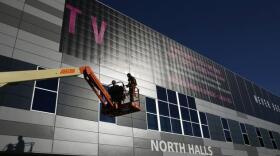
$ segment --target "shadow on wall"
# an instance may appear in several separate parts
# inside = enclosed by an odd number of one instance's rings
[[[35,143],[36,142],[31,142],[25,143],[23,139],[23,136],[18,136],[18,142],[19,143],[15,144],[10,143],[6,145],[2,151],[4,151],[8,153],[24,153],[27,146],[28,148],[29,146],[29,150],[26,151],[31,153],[33,149],[33,147]]]

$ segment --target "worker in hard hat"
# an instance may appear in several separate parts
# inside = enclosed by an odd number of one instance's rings
[[[135,89],[137,85],[137,83],[135,77],[134,77],[129,73],[127,74],[128,80],[128,84],[126,85],[129,89],[130,101],[133,102],[134,100],[135,93]]]

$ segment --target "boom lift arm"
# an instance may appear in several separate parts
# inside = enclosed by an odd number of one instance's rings
[[[85,79],[90,86],[94,92],[98,97],[102,104],[102,109],[110,108],[106,112],[107,114],[115,116],[122,115],[134,112],[140,111],[140,106],[139,99],[135,101],[131,101],[130,103],[123,104],[122,107],[116,108],[114,103],[111,99],[110,95],[100,81],[96,76],[93,71],[89,66],[83,66],[81,67],[72,67],[55,69],[37,70],[18,71],[4,72],[0,72],[0,87],[10,83],[21,82],[26,81],[37,80],[41,80],[53,78],[61,78],[66,77],[77,76],[83,74]]]

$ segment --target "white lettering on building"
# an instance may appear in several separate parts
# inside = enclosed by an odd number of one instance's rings
[[[280,112],[280,108],[279,105],[273,104],[275,103],[270,102],[266,99],[260,97],[256,95],[254,95],[254,99],[256,103],[265,107],[274,111],[279,112]]]
[[[210,146],[205,146],[199,145],[189,144],[174,142],[167,141],[161,140],[151,140],[151,150],[154,151],[169,152],[182,153],[186,154],[185,153],[196,155],[207,156],[212,156],[213,154],[212,147]]]
[[[159,144],[160,144],[160,149],[162,152],[166,152],[167,150],[167,143],[165,141],[161,140]]]

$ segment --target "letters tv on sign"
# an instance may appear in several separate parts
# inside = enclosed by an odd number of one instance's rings
[[[100,47],[104,42],[104,36],[106,32],[107,28],[107,23],[103,16],[100,13],[101,10],[97,8],[99,8],[98,3],[93,0],[85,0],[81,1],[71,0],[67,0],[65,4],[65,10],[63,24],[62,34],[60,47],[60,51],[66,54],[71,55],[96,64],[99,64],[99,55],[98,51],[100,51]]]

